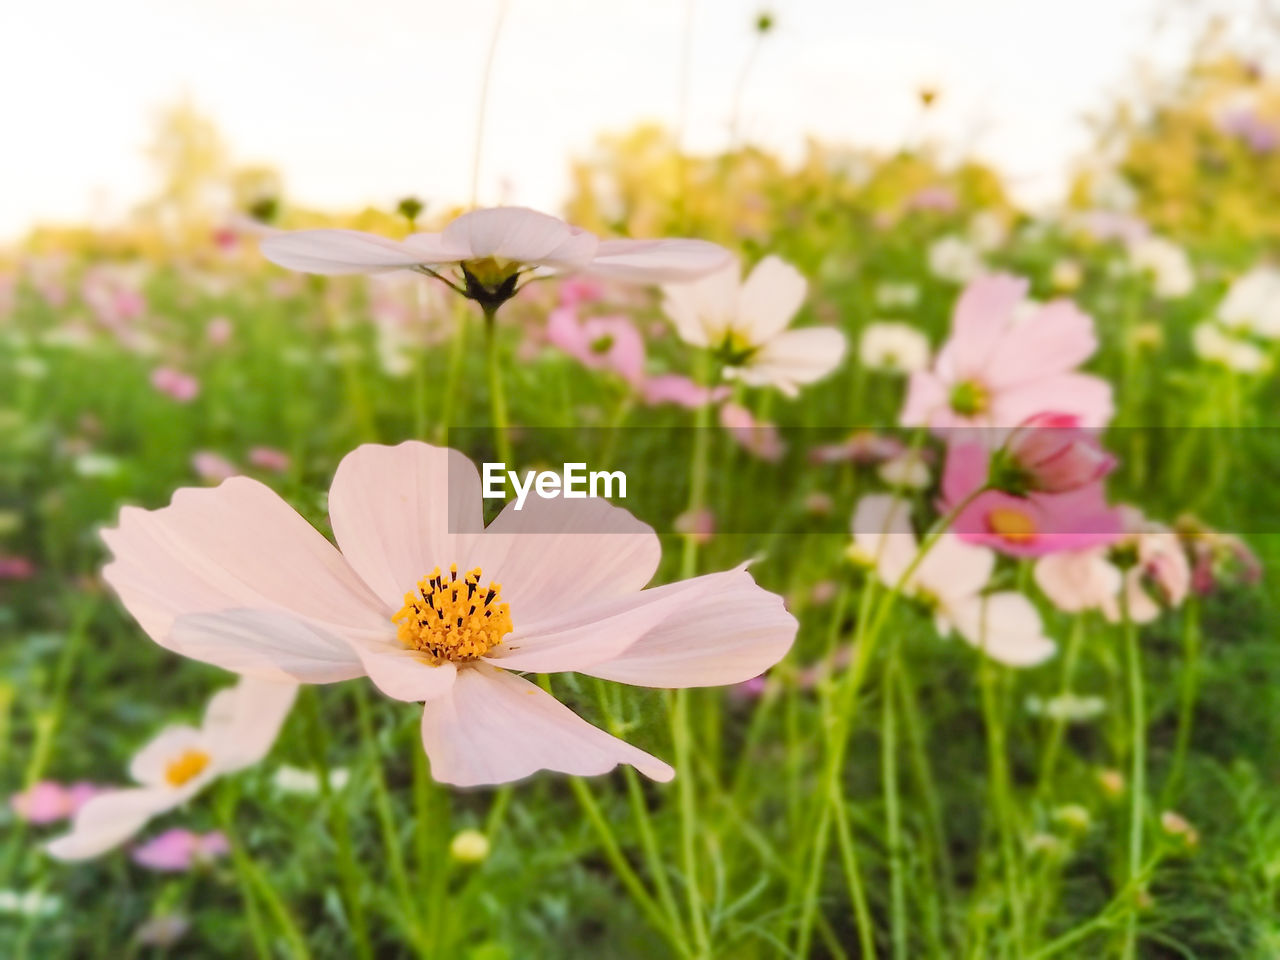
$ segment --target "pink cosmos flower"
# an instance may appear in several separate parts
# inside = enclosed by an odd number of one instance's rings
[[[1123,525],[1120,513],[1107,505],[1102,483],[1096,482],[1068,492],[1052,494],[1031,491],[1024,497],[993,489],[971,496],[987,484],[992,453],[983,443],[960,441],[949,446],[942,481],[942,508],[949,511],[972,497],[954,519],[950,529],[968,542],[986,545],[1014,556],[1035,556],[1115,542]]]
[[[708,508],[703,508],[693,511],[686,511],[677,516],[673,523],[673,528],[676,532],[689,537],[696,543],[701,545],[710,541],[715,533],[716,524],[714,515]]]
[[[752,455],[768,462],[776,462],[782,458],[786,450],[786,445],[778,433],[776,426],[770,423],[757,421],[748,409],[740,405],[726,402],[720,409],[719,416],[721,424],[730,434],[739,446]]]
[[[215,346],[222,346],[229,342],[234,332],[234,325],[226,316],[218,316],[209,320],[205,329],[206,341]]]
[[[230,461],[218,454],[210,451],[199,451],[192,455],[191,461],[193,470],[202,479],[208,481],[219,482],[233,476],[238,475],[241,471]]]
[[[76,811],[70,832],[50,842],[45,849],[56,859],[72,861],[93,858],[125,842],[154,817],[187,802],[217,777],[235,772],[259,762],[270,749],[295,699],[297,684],[242,678],[236,685],[219,691],[209,702],[200,728],[177,724],[164,729],[134,756],[129,772],[139,786],[102,791]],[[144,616],[155,617],[157,608],[152,606]]]
[[[680,282],[694,279],[718,268],[731,257],[725,249],[709,242],[690,239],[637,240],[633,239],[605,240],[550,215],[520,207],[499,207],[472,211],[453,220],[439,233],[416,233],[401,241],[352,230],[311,230],[280,233],[262,240],[261,249],[268,260],[290,269],[321,274],[378,273],[402,269],[417,270],[444,279],[460,293],[489,307],[496,307],[515,294],[520,281],[533,271],[587,275],[640,283]]]
[[[560,305],[570,307],[601,300],[604,296],[604,286],[597,281],[583,277],[570,277],[561,284],[559,291]]]
[[[1043,635],[1042,623],[1034,605],[1022,594],[1012,591],[986,592],[995,564],[994,552],[965,542],[953,534],[944,532],[909,574],[912,563],[921,548],[912,529],[909,502],[889,495],[877,494],[863,497],[856,506],[852,525],[856,555],[873,567],[886,587],[901,585],[905,595],[919,600],[931,608],[938,631],[944,636],[954,632],[986,655],[1009,666],[1028,667],[1042,662],[1054,654],[1055,644]]]
[[[1113,414],[1111,386],[1101,378],[1076,372],[1075,368],[1095,352],[1097,344],[1092,320],[1066,299],[1043,305],[1024,318],[1018,316],[1028,288],[1027,281],[1003,274],[981,277],[966,288],[956,304],[951,336],[938,352],[932,368],[911,374],[908,396],[899,420],[906,426],[926,425],[938,430],[960,426],[1013,427],[1048,409],[1077,417],[1082,427],[1102,428]]]
[[[1065,493],[1096,482],[1112,471],[1116,464],[1116,458],[1102,448],[1096,432],[1082,429],[1078,417],[1070,414],[1042,413],[1029,418],[1011,433],[1004,447],[996,455],[997,461],[1004,464],[1017,488],[1050,493]]]
[[[572,356],[588,368],[612,370],[633,386],[638,386],[644,381],[645,349],[643,338],[626,316],[599,316],[580,319],[575,308],[562,306],[552,311],[548,319],[547,336],[550,343]]]
[[[652,407],[668,403],[690,409],[695,409],[711,403],[717,403],[731,394],[729,388],[724,386],[712,388],[699,385],[690,378],[676,374],[666,374],[646,378],[641,386],[641,392],[644,402]]]
[[[228,854],[230,849],[226,836],[219,831],[200,834],[181,828],[172,828],[161,833],[132,850],[132,859],[141,866],[157,872],[185,872],[195,867],[210,863]]]
[[[274,448],[260,446],[251,448],[247,455],[248,462],[253,466],[263,470],[278,473],[285,473],[291,465],[291,459],[287,453]]]
[[[779,597],[759,588],[743,567],[643,590],[660,563],[660,542],[651,527],[600,499],[531,499],[518,511],[512,503],[486,528],[483,523],[480,479],[474,464],[458,452],[410,441],[394,447],[362,445],[342,460],[329,493],[330,520],[341,553],[262,483],[234,477],[215,489],[180,489],[170,506],[154,511],[125,507],[118,527],[103,534],[115,558],[102,574],[153,640],[181,654],[258,678],[322,684],[367,675],[388,697],[424,703],[421,736],[435,779],[462,786],[503,783],[546,769],[591,776],[627,762],[656,780],[672,778],[670,766],[582,720],[520,673],[573,671],[625,683],[666,688],[731,684],[757,676],[788,651],[798,627]]]
[[[151,378],[151,384],[158,391],[181,403],[189,403],[198,395],[200,386],[196,378],[170,367],[162,366],[152,371]]]
[[[21,556],[0,554],[0,581],[11,580],[15,581],[31,579],[35,572],[35,566],[28,558]]]
[[[95,784],[83,781],[68,785],[48,780],[38,782],[23,792],[13,795],[10,799],[11,807],[19,818],[34,824],[43,825],[59,821],[73,815],[87,802],[105,789]]]

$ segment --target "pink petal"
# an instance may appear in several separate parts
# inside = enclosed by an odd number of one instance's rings
[[[712,273],[732,260],[732,255],[726,249],[710,242],[693,239],[670,239],[650,240],[616,239],[601,242],[586,271],[593,275],[647,284],[677,283],[694,280]]]
[[[408,440],[398,446],[362,445],[343,458],[335,474],[329,497],[330,522],[345,559],[383,603],[388,618],[403,605],[404,595],[437,566],[444,572],[455,562],[462,573],[468,541],[483,528],[479,476],[473,463],[459,452]]]
[[[98,856],[125,841],[143,827],[149,819],[173,805],[173,792],[150,788],[133,788],[103,793],[90,801],[77,813],[70,832],[50,842],[46,847],[47,852],[56,859],[67,861],[83,860]]]
[[[1011,328],[990,354],[983,381],[993,390],[1038,380],[1070,371],[1090,357],[1097,348],[1093,320],[1069,301],[1059,300],[1044,306],[1023,323]]]
[[[175,827],[161,833],[135,848],[132,853],[132,859],[145,868],[162,872],[180,872],[190,869],[193,863],[199,842],[198,836],[191,831]]]
[[[759,588],[744,568],[694,578],[645,593],[669,589],[681,599],[678,605],[659,623],[609,661],[579,669],[585,674],[634,685],[667,688],[726,685],[752,679],[777,663],[791,647],[797,631],[797,620],[786,610],[781,597]]]
[[[547,619],[584,604],[599,602],[641,590],[654,575],[661,557],[661,544],[650,526],[635,518],[630,512],[603,499],[543,499],[532,493],[518,512],[513,500],[481,535],[475,539],[467,556],[467,567],[481,566],[485,581],[494,580],[502,585],[502,599],[509,604],[516,631],[524,631]]]
[[[1002,592],[972,599],[957,607],[947,609],[947,615],[963,638],[993,659],[1012,667],[1028,667],[1037,665],[1052,656],[1056,649],[1055,643],[1043,636],[1040,618],[1033,604],[1020,593]]]
[[[429,663],[418,653],[405,648],[396,640],[377,644],[370,643],[357,645],[356,649],[370,678],[383,694],[396,699],[413,702],[428,701],[447,694],[453,685],[456,673],[454,664],[446,662],[437,666]]]
[[[558,218],[523,207],[500,207],[469,212],[452,221],[443,231],[442,238],[447,245],[468,250],[468,259],[492,258],[530,264],[541,264],[562,269],[574,270],[583,268],[591,259],[598,244],[597,238],[588,232],[573,227]]]
[[[1012,427],[1039,413],[1051,410],[1080,417],[1080,427],[1099,430],[1107,425],[1114,413],[1114,407],[1111,384],[1099,377],[1082,373],[1069,372],[1054,375],[1001,390],[993,398],[990,421],[994,427]]]
[[[426,703],[422,723],[423,742],[435,780],[460,786],[499,784],[521,779],[543,769],[584,776],[604,774],[620,763],[628,763],[650,778],[664,782],[675,776],[671,766],[589,724],[537,686],[510,673],[487,666],[477,666],[461,670],[450,695]]]
[[[292,643],[291,651],[303,662],[311,654],[324,663],[328,679],[334,679],[334,646],[317,638],[330,634],[359,634],[387,629],[376,600],[329,542],[268,488],[250,478],[232,478],[213,489],[179,489],[170,506],[151,512],[127,506],[121,513],[119,526],[102,534],[116,558],[102,573],[141,626],[158,643],[183,654],[182,643],[173,635],[174,622],[183,616],[250,609],[273,614],[283,622],[293,618],[312,629],[291,630],[276,646]],[[221,666],[224,657],[216,644],[205,647],[199,658]],[[358,659],[352,653],[345,658],[346,677],[360,674]],[[234,649],[225,650],[230,661],[238,657]]]
[[[237,684],[223,689],[212,697],[206,709],[201,729],[214,749],[218,772],[222,774],[234,772],[260,762],[267,754],[274,743],[296,699],[297,684],[281,683],[242,677]]]
[[[979,277],[967,286],[956,303],[951,336],[938,354],[936,369],[947,380],[959,380],[982,373],[986,369],[989,358],[1007,332],[1014,310],[1026,295],[1029,284],[1023,279],[1001,274]]]
[[[409,243],[359,231],[340,229],[321,229],[285,232],[266,237],[260,243],[261,252],[269,260],[285,268],[311,273],[331,275],[358,273],[378,273],[411,267],[434,260],[427,259],[435,252]]]
[[[14,794],[10,799],[11,808],[19,818],[33,824],[42,825],[52,823],[65,818],[72,812],[72,804],[67,787],[52,781],[40,781],[21,793]]]
[[[899,416],[899,423],[904,426],[940,425],[939,420],[945,418],[949,408],[948,388],[932,371],[917,371],[912,373],[909,379],[908,392],[903,409]]]

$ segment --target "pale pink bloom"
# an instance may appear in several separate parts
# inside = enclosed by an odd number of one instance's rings
[[[159,872],[184,872],[196,867],[210,863],[228,854],[230,849],[226,836],[220,830],[202,834],[179,828],[173,828],[163,832],[134,848],[131,855],[134,862],[148,869]]]
[[[1193,516],[1185,515],[1176,520],[1176,530],[1190,558],[1192,566],[1191,587],[1198,595],[1206,595],[1223,585],[1258,583],[1262,575],[1262,565],[1256,555],[1239,537],[1215,531]]]
[[[514,296],[521,280],[532,272],[580,274],[647,284],[692,280],[720,267],[731,255],[711,242],[689,239],[636,240],[630,239],[602,240],[595,235],[547,214],[516,206],[474,210],[453,220],[439,233],[416,233],[401,241],[352,230],[305,230],[277,234],[261,241],[262,253],[270,260],[289,269],[322,274],[378,273],[409,268],[442,276],[456,270],[449,282],[464,295],[492,307]]]
[[[16,815],[27,822],[39,825],[53,823],[71,816],[90,799],[105,789],[93,783],[81,782],[67,785],[54,781],[40,781],[28,789],[11,797],[10,804]]]
[[[288,454],[280,450],[274,448],[258,446],[250,449],[247,455],[248,462],[254,467],[264,470],[277,473],[284,473],[290,468],[291,460]]]
[[[646,378],[641,385],[642,398],[646,404],[653,406],[669,403],[689,409],[695,409],[710,403],[716,403],[730,395],[730,390],[723,386],[712,388],[701,386],[688,377],[676,374],[665,374]]]
[[[21,556],[0,554],[0,581],[9,580],[26,580],[31,578],[35,571],[35,566],[28,558]]]
[[[218,482],[241,473],[240,469],[224,457],[211,451],[197,451],[191,458],[192,468],[200,478],[207,481]]]
[[[187,802],[217,777],[238,771],[259,762],[269,751],[293,703],[297,689],[295,684],[243,678],[234,686],[222,689],[210,699],[200,728],[180,724],[166,727],[134,756],[129,773],[138,786],[104,791],[91,799],[75,814],[71,831],[46,845],[51,856],[61,860],[80,860],[95,857],[125,842],[154,817]],[[148,621],[162,615],[163,598],[147,596],[143,585],[137,594],[142,617]],[[154,527],[147,526],[152,534],[160,532]]]
[[[561,284],[558,290],[561,306],[575,306],[601,300],[604,296],[604,286],[597,281],[584,277],[569,277]]]
[[[1102,484],[1097,482],[1063,493],[1028,492],[1025,496],[1017,496],[1001,490],[991,489],[970,497],[987,483],[992,454],[983,443],[960,441],[949,446],[942,481],[942,509],[950,511],[965,501],[969,501],[952,521],[950,529],[967,542],[985,545],[1014,556],[1033,556],[1115,542],[1121,533],[1122,518],[1119,512],[1107,505]]]
[[[904,452],[905,447],[899,440],[867,430],[857,430],[841,443],[816,447],[809,452],[810,461],[818,464],[848,462],[861,464],[878,463],[895,457]]]
[[[174,651],[239,673],[269,679],[322,684],[366,675],[391,698],[424,703],[421,737],[436,780],[464,786],[510,782],[544,769],[591,776],[628,762],[655,779],[670,779],[670,766],[588,724],[520,674],[571,671],[634,685],[680,687],[732,684],[759,675],[789,650],[798,626],[778,597],[759,588],[743,567],[644,590],[659,565],[661,545],[652,529],[603,499],[529,499],[518,512],[512,503],[486,528],[483,523],[480,477],[474,465],[459,452],[410,441],[395,447],[363,445],[342,460],[329,493],[330,520],[341,553],[268,488],[249,478],[232,478],[215,489],[180,489],[169,507],[154,511],[125,507],[118,527],[103,534],[115,558],[102,574],[154,641]]]
[[[673,528],[676,532],[689,537],[696,543],[700,545],[710,542],[715,532],[715,516],[708,508],[702,508],[694,511],[686,511],[677,516],[673,523]]]
[[[158,391],[181,403],[191,402],[199,393],[199,381],[194,377],[173,368],[162,366],[153,370],[151,376],[151,384]]]
[[[908,207],[912,209],[947,213],[956,210],[958,206],[958,199],[955,193],[951,188],[941,185],[934,185],[919,190],[908,200]]]
[[[1048,409],[1078,417],[1081,427],[1104,427],[1113,412],[1111,388],[1106,380],[1074,370],[1097,349],[1092,320],[1068,300],[1051,301],[1020,322],[1017,314],[1027,292],[1027,281],[1007,275],[982,277],[966,288],[956,304],[951,336],[937,354],[932,369],[913,373],[900,423],[907,426],[926,425],[938,430],[961,426],[1012,427]]]
[[[644,379],[645,349],[643,338],[626,316],[597,316],[580,319],[574,307],[559,307],[551,312],[547,326],[547,336],[550,343],[567,353],[589,368],[611,370],[632,385],[640,385]]]
[[[1068,550],[1041,557],[1037,560],[1033,572],[1037,584],[1052,603],[1063,612],[1072,613],[1100,609],[1118,595],[1123,583],[1123,574],[1108,558],[1108,547],[1098,546],[1079,550]]]
[[[1042,413],[1025,420],[1011,435],[996,458],[1017,475],[1013,478],[1018,486],[1026,490],[1053,493],[1064,493],[1099,481],[1115,468],[1116,458],[1102,448],[1096,431],[1082,429],[1078,417],[1070,414]]]
[[[799,386],[816,382],[833,372],[842,361],[847,344],[843,332],[830,327],[812,327],[795,330],[787,329],[806,298],[807,282],[795,268],[774,256],[767,256],[742,281],[740,264],[734,259],[699,281],[664,286],[664,310],[685,342],[717,352],[725,367],[725,375],[755,387],[774,386],[789,396],[797,395]]]
[[[997,559],[992,551],[966,543],[951,533],[943,533],[914,568],[910,566],[921,549],[911,525],[909,502],[892,496],[877,494],[860,499],[852,522],[856,555],[874,567],[883,584],[892,588],[901,582],[903,593],[929,606],[938,630],[944,636],[953,631],[990,657],[1009,666],[1034,666],[1054,653],[1055,644],[1043,635],[1042,622],[1033,604],[1022,594],[1011,591],[985,592]]]
[[[720,409],[719,414],[720,423],[730,434],[738,445],[752,455],[768,462],[776,462],[782,458],[786,450],[786,445],[780,436],[775,425],[770,423],[757,421],[748,409],[740,405],[726,402]]]
[[[229,342],[234,332],[234,325],[226,316],[218,316],[209,320],[205,329],[206,341],[215,346],[222,346]]]

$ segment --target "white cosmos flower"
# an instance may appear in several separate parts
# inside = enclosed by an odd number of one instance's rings
[[[1267,339],[1280,339],[1280,270],[1268,265],[1259,265],[1237,279],[1231,286],[1218,309],[1218,317],[1226,327],[1247,330]]]
[[[1225,330],[1216,323],[1208,321],[1197,325],[1192,332],[1192,344],[1197,356],[1206,361],[1220,364],[1239,373],[1263,373],[1269,366],[1268,356],[1255,344]]]
[[[99,793],[76,812],[70,832],[48,843],[46,851],[59,860],[80,860],[98,856],[130,838],[153,817],[187,802],[217,777],[238,771],[259,762],[272,746],[296,696],[297,684],[242,678],[236,685],[221,690],[210,699],[200,728],[180,724],[165,728],[133,757],[129,773],[138,786]]]
[[[125,507],[118,528],[103,534],[115,557],[102,574],[153,641],[184,655],[262,679],[325,683],[367,676],[390,698],[425,703],[420,733],[436,780],[466,786],[514,781],[542,769],[594,776],[627,762],[656,780],[674,776],[669,765],[591,725],[519,673],[574,671],[623,683],[669,688],[733,684],[757,676],[784,656],[798,628],[779,596],[763,591],[742,567],[645,590],[661,559],[659,538],[650,527],[602,499],[530,499],[517,511],[513,502],[486,528],[483,523],[480,477],[473,463],[456,451],[411,441],[397,446],[362,445],[341,461],[329,492],[329,515],[340,552],[265,485],[240,476],[213,488],[179,490],[168,507],[153,511]]]
[[[582,273],[600,277],[649,284],[692,280],[715,270],[731,258],[727,250],[715,244],[696,239],[604,239],[552,216],[522,207],[499,207],[472,211],[455,218],[439,233],[414,233],[402,241],[354,230],[329,229],[282,232],[261,240],[261,250],[270,261],[291,269],[318,274],[382,273],[397,270],[418,270],[444,279],[468,297],[495,308],[515,293],[518,283],[530,273]]]
[[[930,270],[937,277],[959,284],[966,284],[975,279],[986,271],[986,266],[981,253],[975,245],[962,237],[952,234],[943,237],[934,242],[928,250],[927,257]]]
[[[908,323],[896,322],[873,322],[864,329],[859,345],[859,357],[863,365],[870,369],[896,373],[909,373],[924,369],[928,364],[930,356],[930,347],[928,339],[921,331]]]
[[[807,282],[794,267],[775,256],[767,256],[742,281],[740,266],[735,260],[695,282],[664,286],[664,309],[683,341],[719,352],[726,365],[726,375],[752,386],[774,386],[793,397],[800,385],[812,383],[830,374],[841,363],[846,345],[843,333],[830,327],[815,327],[793,330],[787,328],[806,298]]]
[[[1195,275],[1190,261],[1184,249],[1166,238],[1152,235],[1133,242],[1129,248],[1130,262],[1134,269],[1148,274],[1152,277],[1155,291],[1158,296],[1168,299],[1180,298],[1191,292],[1195,285]]]
[[[996,563],[994,551],[964,542],[952,534],[943,533],[903,583],[903,592],[931,606],[940,634],[954,632],[993,659],[1010,666],[1027,667],[1041,663],[1055,652],[1055,644],[1043,635],[1041,619],[1033,604],[1023,595],[1014,591],[984,592]],[[886,586],[897,585],[921,548],[910,523],[910,502],[890,495],[875,494],[861,498],[856,508],[852,526],[858,554],[873,559],[878,575]]]

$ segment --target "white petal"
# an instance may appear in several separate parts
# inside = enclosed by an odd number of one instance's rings
[[[362,644],[357,647],[369,677],[385,695],[404,701],[427,701],[447,694],[455,681],[456,667],[448,661],[437,666],[429,663],[419,654],[404,647],[396,641],[379,644]]]
[[[620,763],[629,763],[650,778],[664,782],[674,777],[674,770],[667,764],[587,723],[534,684],[502,670],[481,666],[461,670],[450,694],[425,704],[422,729],[423,745],[430,759],[432,776],[438,781],[466,787],[515,781],[544,769],[582,776],[604,774]]]
[[[798,627],[796,619],[786,610],[782,598],[757,586],[745,569],[707,575],[669,586],[683,588],[680,606],[614,658],[580,672],[618,682],[651,687],[672,688],[724,685],[742,682],[760,675],[781,660],[793,643]]]
[[[444,242],[451,247],[466,248],[469,252],[468,260],[488,258],[574,270],[585,267],[597,249],[598,241],[594,235],[569,225],[558,218],[523,207],[501,207],[474,211],[464,214],[447,225],[442,235]]]
[[[100,794],[89,800],[76,814],[70,832],[50,842],[46,847],[47,852],[56,859],[67,861],[83,860],[97,856],[123,843],[140,830],[154,816],[175,805],[173,792],[149,788],[135,788]]]
[[[600,242],[597,252],[586,271],[594,275],[645,284],[681,283],[703,277],[723,267],[732,260],[732,255],[726,249],[710,242],[693,239],[668,239],[650,240],[616,239]]]
[[[509,604],[514,624],[518,632],[586,603],[596,603],[641,590],[653,577],[661,558],[661,543],[652,528],[624,509],[599,498],[575,499],[543,499],[532,492],[519,511],[512,500],[481,536],[475,538],[466,557],[467,568],[478,566],[483,570],[485,584],[493,580],[502,585],[501,599]]]
[[[130,775],[137,782],[145,786],[170,790],[165,777],[168,766],[190,750],[205,753],[212,762],[213,750],[208,737],[200,730],[189,725],[182,724],[166,726],[135,755],[130,765]]]
[[[946,607],[946,616],[965,640],[998,662],[1015,667],[1035,666],[1052,656],[1056,649],[1055,644],[1043,635],[1040,617],[1033,604],[1023,595],[1012,592],[1002,592],[984,596],[967,598],[953,606]]]
[[[186,653],[173,631],[177,619],[194,614],[213,614],[250,609],[285,615],[312,626],[311,635],[353,635],[386,628],[376,600],[329,542],[263,484],[237,476],[212,489],[179,489],[169,507],[150,512],[129,506],[122,510],[119,526],[102,534],[115,557],[102,574],[149,636],[163,646]],[[360,675],[358,658],[349,653],[335,664],[331,647],[321,644],[309,650],[307,631],[296,631],[290,637],[301,645],[290,653],[303,662],[312,655],[326,663],[330,679],[346,676]],[[216,644],[203,648],[198,658],[222,667],[241,658],[231,647],[221,652]]]
[[[311,273],[333,275],[357,273],[378,273],[407,268],[424,263],[424,253],[411,244],[364,232],[344,229],[322,229],[278,233],[261,240],[261,251],[268,260],[286,268]]]
[[[479,476],[473,463],[460,452],[409,440],[397,446],[362,445],[342,459],[328,495],[331,524],[344,558],[385,605],[387,619],[403,605],[404,595],[437,566],[446,571],[453,562],[462,569],[468,542],[483,526]]]
[[[898,583],[918,551],[918,544],[911,526],[909,501],[886,494],[873,494],[862,497],[856,505],[852,526],[855,544],[863,559],[874,565],[883,583],[891,587]]]
[[[245,677],[236,684],[220,691],[212,697],[205,713],[202,728],[214,750],[217,769],[222,774],[230,773],[258,763],[267,755],[275,741],[295,701],[298,688],[297,684],[266,681]]]
[[[807,283],[803,275],[791,265],[775,256],[767,256],[757,264],[743,283],[739,295],[737,328],[754,344],[764,344],[785,330],[802,306],[807,293]]]
[[[738,374],[743,381],[753,386],[776,386],[794,396],[796,386],[815,382],[827,376],[841,365],[847,345],[844,333],[830,327],[809,327],[784,332],[773,338],[751,357],[747,365],[738,369]]]
[[[934,597],[947,601],[957,601],[974,596],[987,585],[997,561],[994,552],[987,548],[967,543],[952,533],[943,533],[935,542],[911,576],[910,583],[914,588],[922,588]]]
[[[722,267],[696,281],[663,285],[663,308],[684,341],[695,346],[711,346],[712,337],[722,337],[736,322],[740,268],[737,259],[730,257]]]

